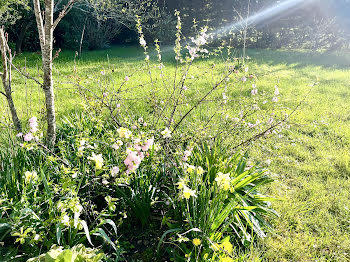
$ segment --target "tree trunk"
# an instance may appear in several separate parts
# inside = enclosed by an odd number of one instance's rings
[[[21,123],[18,117],[17,113],[12,97],[12,92],[11,83],[12,79],[11,70],[12,56],[11,51],[8,46],[7,41],[5,37],[5,33],[3,28],[0,28],[0,46],[2,61],[3,70],[2,77],[2,81],[5,92],[4,94],[7,100],[8,104],[11,114],[13,122],[15,127],[18,132],[21,132]]]
[[[49,145],[54,145],[56,138],[56,130],[55,107],[55,103],[53,85],[52,69],[53,59],[52,50],[53,52],[53,18],[54,4],[54,0],[45,0],[45,42],[44,49],[42,52],[43,70],[44,74],[43,81],[43,87],[45,95],[46,102],[47,118],[48,127],[47,132],[47,141]]]
[[[44,74],[43,79],[43,88],[45,96],[45,100],[47,115],[47,144],[52,147],[55,143],[56,137],[56,128],[55,107],[55,103],[53,85],[52,68],[53,58],[52,54],[53,46],[53,35],[54,25],[53,18],[54,4],[54,0],[45,0],[45,25],[43,22],[43,17],[41,13],[40,4],[40,0],[33,0],[34,4],[34,8],[38,30],[42,55],[43,70]]]
[[[31,20],[25,20],[24,24],[21,29],[20,33],[16,42],[16,53],[18,54],[22,53],[22,46],[24,38],[26,34],[26,33],[32,24],[33,22],[33,17],[31,16],[28,18]]]

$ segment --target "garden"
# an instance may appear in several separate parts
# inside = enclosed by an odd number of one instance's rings
[[[55,1],[0,0],[0,40],[2,85],[0,91],[0,261],[96,261],[348,261],[350,257],[350,209],[350,69],[349,34],[338,22],[349,23],[341,13],[330,14],[330,6],[350,10],[347,1],[329,2],[324,16],[321,1],[263,1],[259,3],[240,1],[224,1],[218,5],[213,1],[124,1],[81,0]],[[300,23],[300,17],[308,17],[312,9],[316,18]]]

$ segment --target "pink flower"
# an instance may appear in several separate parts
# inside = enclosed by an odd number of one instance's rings
[[[135,130],[136,128],[137,130],[137,126],[135,125],[134,124],[131,128]]]
[[[31,133],[27,133],[29,134],[24,135],[24,141],[28,142],[32,140],[34,138],[32,134]]]
[[[127,150],[128,155],[126,159],[125,158],[124,163],[127,167],[129,171],[132,171],[138,168],[141,162],[141,158],[139,156],[137,152],[131,150]]]
[[[145,128],[147,125],[146,121],[143,125]]]
[[[111,171],[111,175],[114,177],[118,174],[120,170],[119,167],[115,166],[116,167],[113,167]]]
[[[103,75],[105,75],[105,71],[103,69],[101,72],[101,75],[105,76]]]
[[[128,76],[126,76],[125,79],[125,81],[129,81],[130,80]]]
[[[254,95],[252,96],[257,95],[258,91],[257,89],[253,89],[251,92],[251,94]]]
[[[245,82],[247,81],[247,79],[244,75],[244,77],[242,77],[242,81]]]
[[[118,108],[120,108],[121,105],[119,103],[115,106]]]
[[[247,66],[245,69],[245,72],[248,72],[249,68]]]
[[[15,136],[18,137],[22,137],[23,135],[23,133],[19,133]]]
[[[119,145],[118,144],[114,144],[113,143],[112,148],[116,150],[119,149]]]
[[[272,102],[278,102],[278,98],[277,97],[273,97]]]
[[[144,152],[148,151],[151,146],[152,146],[154,142],[154,138],[150,139],[149,138],[143,147],[142,145],[142,151],[144,151]]]
[[[29,119],[29,123],[33,123],[37,122],[37,118],[35,116]]]
[[[279,91],[278,87],[276,85],[275,88],[274,94],[277,96],[280,94]]]
[[[108,95],[107,91],[106,93],[105,91],[103,94],[103,97],[107,97]]]

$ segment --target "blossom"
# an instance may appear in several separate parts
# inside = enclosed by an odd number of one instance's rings
[[[184,186],[183,189],[183,196],[185,199],[189,199],[191,196],[196,197],[195,190],[192,190],[186,186]]]
[[[66,215],[62,218],[61,222],[63,222],[61,223],[67,226],[69,226],[70,219],[68,215]]]
[[[118,133],[121,138],[129,138],[131,135],[132,137],[132,135],[131,131],[126,128],[120,127],[122,128],[117,129],[117,131]]]
[[[249,70],[249,68],[247,66],[245,69],[245,72],[248,72]]]
[[[129,81],[129,77],[127,76],[125,76],[125,81]]]
[[[201,240],[197,238],[194,238],[192,241],[195,246],[199,246],[201,244]]]
[[[232,253],[233,249],[233,245],[227,240],[228,241],[224,241],[222,244],[223,249],[229,253],[230,254]]]
[[[146,152],[147,151],[148,151],[150,147],[154,144],[154,138],[150,139],[148,139],[145,144],[141,147],[142,151]]]
[[[143,121],[144,121],[142,117],[141,116],[138,120],[139,123],[143,123]]]
[[[225,191],[229,190],[230,186],[230,182],[231,180],[230,175],[229,173],[225,174],[224,174],[221,172],[220,171],[215,179],[215,180],[217,183],[220,189],[221,188],[225,190]]]
[[[273,97],[272,100],[272,102],[278,102],[278,98],[277,97]]]
[[[103,75],[105,75],[105,71],[103,69],[101,72],[101,75],[105,76]]]
[[[180,190],[184,188],[186,185],[185,181],[183,178],[181,179],[180,180],[177,184],[178,185],[178,189],[180,189]]]
[[[252,89],[251,94],[254,95],[252,96],[257,95],[258,91],[258,89]]]
[[[184,155],[182,159],[183,161],[187,161],[189,156],[191,155],[191,151],[190,150],[186,150],[185,152],[184,150]]]
[[[274,92],[275,96],[277,96],[281,93],[279,93],[279,89],[276,85],[275,87],[275,91]]]
[[[32,180],[32,182],[37,180],[38,178],[37,173],[36,171],[30,172],[31,171],[27,171],[24,173],[25,179],[25,181],[28,185]]]
[[[32,140],[34,138],[32,134],[30,133],[26,133],[28,134],[24,135],[24,141],[28,142]]]
[[[198,175],[202,175],[204,172],[203,168],[200,166],[198,166],[196,172],[197,170],[197,173]]]
[[[188,173],[192,173],[195,169],[196,167],[192,165],[188,165],[187,170]]]
[[[140,45],[144,47],[146,47],[147,44],[144,38],[142,36],[139,41]]]
[[[19,133],[15,136],[18,137],[22,137],[23,135],[23,133]]]
[[[242,77],[242,81],[245,82],[247,81],[247,79],[244,75],[244,77]]]
[[[107,97],[108,95],[107,91],[106,93],[105,91],[103,94],[103,97]]]
[[[167,128],[166,128],[160,133],[162,134],[164,138],[171,138],[171,131]]]
[[[106,179],[102,179],[102,184],[104,185],[108,185],[109,183]]]
[[[185,91],[189,89],[188,88],[187,86],[183,86],[183,90]]]
[[[102,154],[97,155],[94,153],[92,153],[92,157],[88,157],[89,160],[95,161],[96,169],[102,169],[104,160],[103,159]]]
[[[127,167],[129,171],[133,171],[138,168],[141,162],[141,159],[140,156],[137,154],[138,153],[129,149],[127,151],[128,155],[126,159],[125,158],[124,163]]]
[[[111,171],[111,175],[114,177],[118,174],[120,170],[118,166],[114,166]]]

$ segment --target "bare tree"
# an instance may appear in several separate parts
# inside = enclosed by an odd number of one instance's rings
[[[0,29],[0,49],[2,61],[2,64],[3,72],[0,72],[4,89],[5,92],[1,92],[1,95],[2,94],[6,97],[11,114],[14,125],[17,131],[21,132],[21,124],[19,119],[17,113],[13,100],[12,95],[12,86],[11,88],[12,81],[12,77],[11,66],[13,58],[13,56],[7,42],[4,29],[2,26]]]
[[[44,72],[43,79],[43,88],[45,95],[45,99],[47,114],[47,144],[51,146],[55,144],[56,136],[56,128],[55,105],[52,71],[53,61],[53,57],[52,53],[53,49],[53,33],[55,28],[59,23],[64,16],[70,11],[76,1],[77,0],[70,0],[64,8],[60,12],[55,21],[54,18],[54,11],[55,5],[54,0],[45,0],[44,3],[45,10],[41,11],[40,0],[33,0],[34,7],[34,11],[38,30],[41,49],[42,54],[43,72]]]

